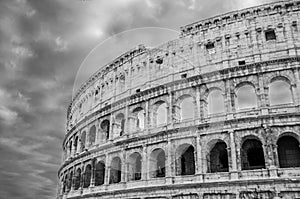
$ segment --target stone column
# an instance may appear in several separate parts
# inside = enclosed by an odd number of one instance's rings
[[[128,178],[127,173],[127,165],[126,156],[126,152],[124,149],[121,157],[122,158],[121,161],[121,182],[127,182],[127,176]]]
[[[197,153],[196,166],[197,164],[196,170],[197,168],[196,173],[198,174],[202,174],[203,172],[203,168],[201,162],[202,164],[202,151],[201,146],[200,137],[201,136],[197,135],[196,140],[196,149]]]
[[[172,145],[169,139],[166,146],[166,152],[167,150],[166,157],[166,163],[165,167],[166,171],[165,171],[167,179],[167,183],[172,183],[171,180],[171,179],[173,176],[173,171],[172,173],[173,167],[173,165],[174,161],[172,157],[173,156],[172,153]]]
[[[168,98],[169,104],[168,111],[167,124],[171,124],[172,127],[173,125],[173,93],[171,92],[168,93]]]
[[[95,171],[96,167],[95,169],[96,164],[95,166],[96,162],[96,159],[93,159],[91,165],[91,178],[90,187],[94,187],[95,185]]]
[[[238,178],[237,171],[237,160],[236,149],[234,135],[234,130],[230,130],[232,131],[229,131],[230,141],[230,151],[231,161],[231,165],[230,163],[231,167],[229,168],[230,170],[230,175],[231,179],[236,179]]]
[[[125,109],[125,127],[124,132],[125,130],[124,135],[128,134],[126,135],[129,135],[131,133],[132,129],[130,125],[130,119],[129,106],[127,105]]]
[[[106,154],[105,165],[105,171],[106,169],[105,174],[104,184],[107,185],[109,184],[110,172],[110,164],[108,156],[108,154]]]
[[[148,131],[150,127],[151,121],[150,116],[149,103],[150,103],[148,99],[145,104],[145,130]]]
[[[146,180],[148,179],[148,175],[147,175],[149,172],[149,162],[147,158],[147,149],[146,145],[143,145],[142,152],[142,163],[141,174],[141,178],[142,180]]]
[[[200,118],[201,113],[200,112],[201,108],[200,99],[201,101],[200,97],[201,93],[200,95],[200,88],[198,85],[196,88],[195,86],[195,90],[196,104],[196,108],[197,106],[196,111],[195,117],[196,119]]]
[[[109,136],[108,140],[112,140],[114,136],[113,133],[114,135],[114,127],[113,129],[114,125],[113,127],[114,123],[114,118],[112,114],[110,116],[110,121],[109,132]]]

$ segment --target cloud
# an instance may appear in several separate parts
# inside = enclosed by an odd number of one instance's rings
[[[71,99],[73,85],[78,68],[86,56],[95,46],[111,36],[127,30],[130,36],[130,29],[148,27],[160,27],[179,31],[179,27],[207,17],[259,3],[265,3],[269,0],[256,0],[242,2],[238,0],[213,0],[209,1],[183,0],[174,1],[168,0],[118,0],[106,1],[102,0],[80,1],[50,0],[41,1],[27,0],[5,0],[0,2],[0,150],[1,154],[0,165],[0,195],[4,198],[16,199],[55,198],[57,188],[57,171],[61,164],[61,144],[65,133],[66,109]],[[145,43],[153,44],[154,40],[167,41],[172,34],[163,34],[158,36],[157,32],[145,28],[143,33],[137,32],[127,39],[120,37],[115,37],[111,40],[115,47],[111,49],[108,45],[104,50],[97,52],[102,59],[94,59],[92,71],[97,69],[115,56],[132,47],[134,42],[140,39]],[[84,73],[90,69],[83,68]]]

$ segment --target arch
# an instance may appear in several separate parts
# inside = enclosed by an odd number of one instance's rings
[[[68,174],[67,173],[64,177],[63,182],[63,193],[67,192],[68,191],[67,187],[68,183],[67,182],[68,178]]]
[[[80,141],[80,145],[81,143],[80,147],[80,151],[83,152],[85,148],[86,140],[86,133],[84,130],[81,134]]]
[[[103,161],[99,161],[96,165],[95,170],[95,186],[103,185],[104,184],[105,174],[105,163]]]
[[[71,190],[72,186],[73,173],[71,170],[68,180],[68,190]]]
[[[138,107],[136,108],[135,108],[133,112],[134,118],[134,129],[137,130],[143,130],[145,127],[145,112],[143,108],[139,107]]]
[[[262,144],[258,139],[251,137],[244,139],[241,150],[241,156],[242,170],[248,170],[265,168],[265,162],[264,153],[263,149]]]
[[[74,152],[77,153],[78,149],[78,143],[79,141],[78,136],[76,136],[74,142]]]
[[[70,141],[69,144],[69,156],[72,156],[72,141]]]
[[[110,169],[110,177],[109,182],[110,184],[117,183],[121,182],[121,159],[118,157],[114,157],[111,162]]]
[[[276,105],[293,103],[293,98],[292,93],[291,86],[288,80],[284,77],[276,77],[272,79],[270,84],[269,87],[269,101],[271,106]]]
[[[208,114],[212,114],[223,113],[225,110],[224,98],[221,90],[219,89],[212,89],[208,94]]]
[[[189,144],[181,144],[176,150],[176,175],[194,175],[195,173],[195,160],[194,153],[195,151],[193,146]]]
[[[110,125],[110,121],[107,119],[106,119],[102,121],[100,125],[101,128],[103,133],[105,134],[106,139],[109,139]]]
[[[83,184],[83,188],[86,188],[90,186],[91,176],[92,172],[91,171],[91,166],[92,165],[88,164],[85,169],[84,176]]]
[[[154,117],[156,121],[155,120],[156,126],[157,126],[165,124],[167,124],[167,115],[168,117],[167,110],[167,104],[165,102],[161,101],[154,104],[156,105],[156,109],[154,115],[155,113],[155,117]]]
[[[229,171],[228,156],[227,145],[224,141],[220,140],[217,140],[210,151],[208,159],[209,171],[210,173],[221,172],[227,172]]]
[[[135,152],[129,156],[128,163],[128,179],[131,180],[141,180],[142,161],[142,156],[137,152]]]
[[[165,177],[165,162],[166,158],[165,157],[165,153],[163,149],[159,148],[158,148],[154,150],[153,150],[150,156],[150,162],[149,166],[150,170],[150,177],[154,178]]]
[[[89,146],[93,145],[95,143],[96,137],[96,126],[94,125],[90,128],[89,137]]]
[[[239,110],[244,109],[253,108],[257,107],[257,96],[255,91],[255,87],[252,84],[248,83],[240,83],[242,84],[238,87],[237,88],[236,95],[237,109]]]
[[[81,170],[79,167],[76,171],[75,179],[74,184],[74,189],[77,190],[78,190],[80,186],[81,174]]]
[[[189,95],[185,96],[180,98],[182,98],[182,99],[179,105],[180,109],[180,118],[181,122],[183,120],[193,119],[194,117],[195,107],[194,98]]]
[[[123,113],[120,113],[116,116],[115,121],[115,129],[116,127],[115,132],[116,136],[122,136],[124,134],[125,130],[125,117]]]
[[[277,142],[278,160],[279,158],[279,166],[282,168],[296,167],[300,167],[300,154],[299,141],[294,137],[290,135],[284,135],[279,138]]]

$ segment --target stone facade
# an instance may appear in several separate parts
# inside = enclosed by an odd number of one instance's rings
[[[181,34],[179,38],[152,49],[140,46],[127,52],[103,67],[96,73],[81,87],[68,108],[67,133],[63,142],[63,163],[58,173],[59,181],[59,198],[74,198],[179,199],[300,198],[300,151],[299,147],[300,133],[300,13],[300,1],[283,1],[229,13],[191,24],[181,28]]]

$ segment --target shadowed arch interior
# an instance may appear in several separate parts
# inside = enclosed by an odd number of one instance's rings
[[[218,172],[229,172],[228,159],[227,144],[223,141],[218,141],[211,150],[209,156],[208,164],[209,166],[209,172],[213,173]]]
[[[179,175],[191,175],[195,174],[195,160],[194,153],[195,151],[193,146],[188,144],[184,144],[180,146],[179,146],[177,150],[176,151],[177,156],[176,165],[176,174]]]
[[[299,141],[295,138],[291,136],[282,136],[277,142],[278,150],[278,154],[279,164],[281,168],[296,167],[300,167],[300,154]]]
[[[246,170],[257,169],[265,168],[265,161],[264,154],[262,146],[262,144],[259,140],[251,138],[250,138],[248,139],[247,139],[243,142],[241,151],[242,165],[242,170]]]
[[[91,176],[92,172],[91,174],[91,166],[92,165],[88,164],[85,169],[84,176],[83,184],[83,188],[86,188],[90,186]]]
[[[165,163],[166,157],[165,159],[165,154],[164,150],[159,148],[160,149],[157,149],[153,150],[150,156],[150,175],[152,178],[165,177]]]
[[[76,171],[75,180],[74,185],[74,189],[77,190],[78,190],[80,186],[81,176],[81,170],[79,167]]]
[[[115,157],[115,159],[114,157],[111,163],[110,172],[110,176],[109,183],[112,184],[121,182],[121,159],[119,157]]]
[[[95,172],[95,186],[103,185],[104,184],[105,174],[105,163],[103,161],[99,161],[96,165]]]
[[[132,154],[131,154],[128,161],[128,174],[129,180],[140,180],[141,178],[141,172],[142,162],[142,158],[140,154],[141,153],[136,152]]]

